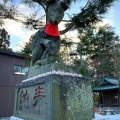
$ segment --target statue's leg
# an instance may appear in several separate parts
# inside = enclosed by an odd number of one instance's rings
[[[32,53],[31,65],[34,65],[36,61],[40,60],[44,51],[44,47],[39,44],[34,48],[34,51],[33,49]]]
[[[60,37],[58,40],[54,41],[57,48],[57,62],[59,63],[63,63],[63,61],[60,54],[60,50],[61,40]]]
[[[56,42],[50,41],[52,40],[45,39],[42,43],[45,45],[46,49],[43,54],[41,58],[41,59],[45,59],[49,57],[47,56],[57,56],[58,50],[57,52],[57,47],[55,43]]]
[[[35,62],[41,59],[43,52],[44,54],[45,47],[40,44],[40,42],[42,38],[41,37],[43,30],[44,29],[41,29],[37,32],[36,32],[33,38],[32,43],[32,53],[31,66],[35,64]]]
[[[54,41],[54,42],[56,45],[58,51],[59,53],[61,43],[61,39],[59,37],[59,39]]]

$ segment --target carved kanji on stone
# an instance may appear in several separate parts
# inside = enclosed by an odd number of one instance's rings
[[[44,87],[37,86],[39,87],[35,89],[35,94],[33,98],[34,103],[33,101],[33,107],[35,111],[35,113],[40,114],[44,113],[43,112],[43,108],[44,109],[46,105],[45,100],[44,100],[46,96],[45,95],[44,91]]]
[[[38,98],[45,98],[44,92],[44,88],[39,86],[37,86],[39,87],[35,89],[35,95],[33,99],[36,101]],[[35,104],[34,102],[33,106]]]
[[[21,111],[25,109],[28,109],[28,107],[29,95],[27,91],[27,89],[25,93],[24,93],[23,89],[20,94],[19,108],[20,112]]]

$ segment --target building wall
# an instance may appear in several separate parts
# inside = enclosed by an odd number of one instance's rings
[[[14,105],[15,88],[15,86],[16,84],[21,82],[24,78],[24,76],[22,75],[15,75],[14,72],[14,65],[23,65],[24,67],[24,58],[16,56],[17,55],[12,55],[0,53],[0,117],[3,116],[9,116],[13,115]]]
[[[120,104],[119,98],[120,98],[119,92],[117,88],[116,90],[109,90],[101,92],[101,103],[102,103],[106,106],[119,106]]]

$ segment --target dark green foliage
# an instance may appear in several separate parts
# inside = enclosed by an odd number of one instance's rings
[[[65,63],[70,64],[71,62],[70,55],[70,51],[69,53],[70,49],[71,51],[72,45],[77,44],[71,40],[73,39],[71,38],[69,38],[65,35],[61,40],[61,47],[60,52],[62,59]]]
[[[31,51],[32,53],[31,47],[29,43],[26,43],[23,49],[22,49],[20,54],[23,54],[21,55],[25,57],[25,64],[26,66],[30,66],[31,56]]]
[[[74,62],[75,66],[79,67],[79,71],[82,75],[82,76],[86,77],[91,78],[93,73],[92,72],[92,71],[89,67],[88,61],[87,60],[83,60],[79,59],[80,60],[74,60]]]
[[[85,3],[87,4],[82,8],[81,9],[79,13],[78,14],[74,14],[74,16],[69,18],[72,20],[70,21],[74,23],[74,25],[72,29],[72,30],[76,29],[81,30],[81,28],[93,27],[91,26],[101,20],[102,14],[106,13],[107,11],[115,0],[106,0],[108,1],[104,0],[89,0]],[[69,23],[65,25],[68,26],[66,27],[70,26],[71,23]]]
[[[38,29],[44,26],[43,25],[42,19],[43,21],[44,16],[41,17],[37,19],[35,19],[37,14],[33,14],[29,16],[25,16],[25,21],[21,22],[26,26],[24,27],[28,28],[32,30],[33,29]]]
[[[0,49],[3,49],[12,50],[10,47],[10,35],[8,35],[8,32],[3,28],[4,29],[0,29]]]
[[[18,21],[20,22],[20,19],[18,19],[18,15],[21,15],[20,13],[18,14],[18,11],[17,11],[15,6],[11,4],[12,5],[8,6],[6,5],[8,1],[12,1],[10,0],[3,0],[3,2],[0,2],[0,26],[2,26],[5,22],[6,18],[7,19]]]
[[[67,28],[64,30],[59,32],[62,34],[66,33],[69,30],[79,29],[83,28],[90,27],[94,24],[101,20],[102,15],[107,12],[107,11],[115,0],[88,0],[87,2],[86,0],[86,5],[81,8],[78,14],[74,13],[74,15],[70,15],[70,20],[67,21],[69,21],[66,25]],[[26,3],[30,6],[34,6],[35,4],[36,3],[42,6],[45,12],[46,15],[47,13],[48,8],[51,3],[52,2],[56,0],[45,0],[47,1],[43,0],[24,0],[24,3]],[[67,4],[70,8],[71,3],[74,2],[74,3],[77,2],[80,4],[81,4],[80,0],[64,0],[64,4]],[[46,16],[46,20],[47,22],[47,18]],[[38,27],[36,26],[36,28],[40,28]]]
[[[32,34],[30,38],[28,43],[27,41],[24,45],[24,47],[22,47],[22,49],[17,53],[20,55],[25,57],[25,65],[29,67],[30,65],[31,58],[32,54],[32,49],[31,44],[32,46],[32,40],[33,36]]]
[[[74,29],[78,29],[90,27],[94,24],[101,20],[102,15],[107,12],[107,11],[115,0],[88,0],[87,2],[86,0],[86,5],[82,7],[78,13],[74,13],[74,15],[70,15],[70,19],[67,25],[66,24],[67,28],[64,30],[60,31],[61,34],[63,34],[70,30]],[[30,7],[35,10],[35,13],[28,16],[23,15],[15,9],[17,8],[12,5],[11,6],[11,7],[6,6],[6,4],[1,4],[0,5],[0,22],[1,26],[3,24],[5,19],[9,19],[16,20],[23,23],[25,26],[31,29],[38,29],[43,26],[43,21],[41,20],[45,17],[42,15],[39,17],[37,17],[37,14],[40,14],[39,10],[40,6],[42,7],[45,13],[46,19],[46,23],[47,21],[47,16],[46,16],[48,11],[49,5],[52,4],[52,3],[57,0],[22,0],[23,2],[24,3]],[[71,3],[76,2],[78,2],[80,5],[82,0],[64,0],[63,5],[64,6],[68,6],[70,8]],[[5,3],[7,2],[5,1],[11,1],[9,0],[4,0]],[[18,16],[22,16],[20,17],[18,19]],[[20,19],[23,18],[24,18],[24,20]]]
[[[117,43],[118,38],[117,40],[116,37],[118,36],[116,36],[112,27],[106,25],[106,26],[99,28],[98,32],[92,29],[88,29],[83,35],[79,36],[80,38],[80,43],[79,43],[77,51],[81,54],[82,52],[80,51],[84,51],[85,54],[89,60],[89,65],[94,71],[95,69],[95,74],[96,74],[98,78],[105,75],[114,75],[116,74],[115,65],[115,56],[114,58],[115,53],[115,49],[114,48]]]

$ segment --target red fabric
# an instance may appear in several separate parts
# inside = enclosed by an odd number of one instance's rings
[[[59,29],[58,30],[58,25],[51,24],[50,22],[49,22],[45,25],[44,30],[48,35],[55,36],[60,36]]]

